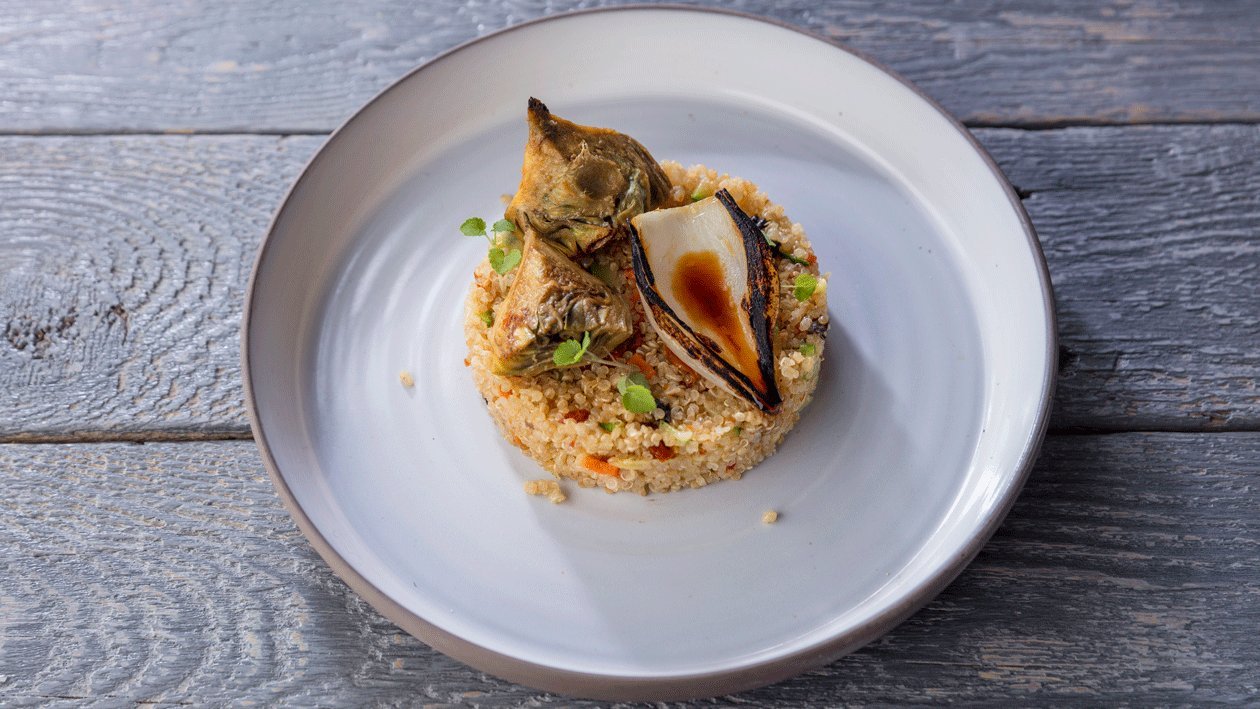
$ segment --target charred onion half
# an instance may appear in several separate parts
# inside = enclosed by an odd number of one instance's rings
[[[651,325],[674,354],[721,388],[746,400],[766,413],[777,413],[782,401],[776,381],[772,331],[778,315],[778,274],[774,254],[754,219],[741,210],[727,190],[719,190],[715,195],[686,206],[647,212],[632,218],[630,234],[635,280]]]

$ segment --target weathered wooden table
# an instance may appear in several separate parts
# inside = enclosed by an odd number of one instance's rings
[[[29,0],[0,5],[0,705],[55,704],[570,704],[569,700],[496,680],[445,658],[383,620],[335,578],[299,535],[264,476],[243,411],[237,349],[243,289],[256,247],[283,192],[329,131],[365,100],[416,64],[461,41],[519,21],[589,3],[514,1],[239,3]],[[966,122],[1017,186],[1044,244],[1059,302],[1061,376],[1050,434],[1029,484],[1007,521],[973,565],[931,605],[877,643],[822,670],[715,703],[793,706],[811,703],[956,701],[1007,705],[1056,700],[1149,704],[1260,700],[1260,48],[1260,4],[1125,0],[955,3],[746,1],[736,6],[811,29],[871,54],[909,77]]]

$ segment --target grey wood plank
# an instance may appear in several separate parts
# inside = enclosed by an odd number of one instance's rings
[[[201,435],[246,431],[238,360],[241,303],[258,243],[285,190],[323,139],[316,137],[216,137],[190,138],[113,137],[109,138],[0,138],[0,369],[0,430],[6,436],[43,432],[91,437],[94,431],[122,435],[139,430]]]
[[[388,703],[488,706],[572,704],[568,700],[496,680],[444,657],[404,634],[347,590],[311,551],[280,506],[250,442],[24,445],[0,447],[0,704],[16,706],[91,699],[106,703],[311,705],[361,705]],[[1067,701],[1148,705],[1260,699],[1260,647],[1253,642],[1260,617],[1260,516],[1253,497],[1260,480],[1260,434],[1156,434],[1051,437],[1025,491],[1002,528],[966,572],[926,609],[865,650],[804,676],[768,688],[716,700],[713,704],[788,707],[811,703],[956,702],[1005,706]]]
[[[1055,285],[1062,349],[1054,424],[1056,428],[1183,430],[1255,429],[1260,420],[1260,230],[1260,133],[1255,126],[1221,126],[1208,129],[1135,128],[1124,130],[1073,129],[1033,133],[1007,130],[978,131],[981,139],[1025,197],[1023,201],[1040,234]]]
[[[33,0],[0,4],[0,131],[328,131],[382,88],[414,66],[463,41],[515,23],[579,7],[623,4],[623,0],[519,0],[362,3],[341,1],[221,3]],[[974,124],[1035,125],[1066,122],[1260,121],[1260,44],[1254,40],[1260,9],[1255,3],[1164,0],[1035,3],[1028,0],[990,0],[961,4],[891,0],[874,6],[864,0],[741,0],[731,3],[703,0],[696,4],[721,5],[781,20],[850,44],[906,75],[951,110]]]
[[[0,137],[0,366],[0,440],[44,440],[240,436],[246,434],[237,350],[243,291],[257,244],[284,190],[323,139],[316,137],[218,136]],[[1260,240],[1260,127],[1256,126],[1099,127],[1044,131],[982,129],[977,132],[1021,190],[1047,252],[1059,307],[1063,349],[1062,374],[1052,424],[1056,429],[1243,430],[1260,428]]]

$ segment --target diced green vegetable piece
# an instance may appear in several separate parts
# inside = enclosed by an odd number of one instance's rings
[[[795,279],[793,293],[797,301],[803,302],[809,299],[814,293],[818,283],[816,276],[807,273],[798,275]]]
[[[684,445],[692,440],[694,436],[693,432],[680,429],[667,422],[660,422],[658,428],[666,433],[671,438],[674,445]]]

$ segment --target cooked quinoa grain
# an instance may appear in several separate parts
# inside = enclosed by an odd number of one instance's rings
[[[672,185],[672,207],[727,189],[746,213],[766,219],[765,235],[780,244],[780,250],[808,263],[801,265],[782,257],[777,261],[780,284],[779,315],[774,335],[778,385],[784,402],[778,415],[765,414],[747,402],[720,389],[685,365],[666,348],[648,323],[634,283],[629,246],[625,238],[579,263],[598,273],[611,274],[612,285],[631,303],[636,332],[612,357],[620,366],[599,363],[557,370],[530,377],[506,377],[491,373],[489,332],[479,314],[499,309],[515,274],[497,275],[485,260],[477,267],[466,303],[465,333],[474,381],[505,438],[558,477],[572,479],[581,487],[644,493],[696,488],[718,480],[735,479],[773,452],[812,398],[824,352],[827,326],[826,285],[804,231],[752,183],[699,166],[685,168],[671,161],[661,164]],[[616,380],[630,372],[643,372],[659,407],[649,414],[633,414],[623,406]],[[796,276],[807,273],[819,279],[811,297],[799,302],[792,291]]]
[[[779,515],[777,511],[771,510],[767,510],[762,516],[762,522],[766,524],[773,524],[777,522]]]
[[[413,388],[415,383],[413,376],[408,370],[402,370],[399,375],[399,379],[402,385],[406,388]]]

